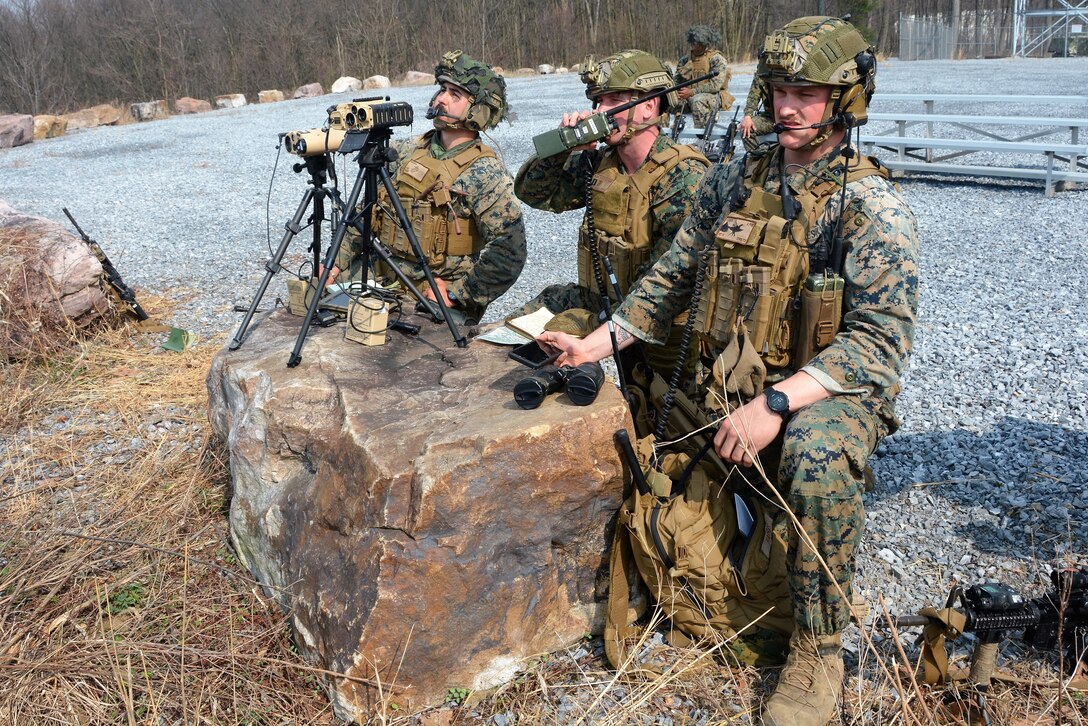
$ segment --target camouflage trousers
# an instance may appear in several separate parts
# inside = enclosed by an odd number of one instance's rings
[[[533,299],[508,315],[508,319],[533,312],[544,306],[554,313],[580,308],[587,310],[595,315],[601,312],[600,296],[595,290],[573,283],[550,285]],[[683,326],[678,323],[672,326],[669,337],[663,345],[641,344],[645,352],[646,363],[668,382],[673,374],[679,355]],[[692,341],[681,378],[681,388],[685,389],[692,380],[698,355],[697,345]],[[583,336],[592,331],[576,331]],[[613,302],[613,311],[619,304]]]
[[[699,93],[692,96],[689,100],[689,106],[692,114],[694,127],[698,129],[705,128],[710,119],[721,107],[721,96],[717,93]]]
[[[770,481],[774,481],[801,526],[790,525],[787,570],[796,627],[820,636],[841,632],[851,619],[850,600],[856,551],[864,530],[864,508],[862,499],[866,461],[881,439],[898,426],[889,400],[840,394],[800,409],[789,421],[782,436],[759,455]],[[777,502],[773,492],[767,495]],[[819,563],[822,558],[828,570]]]

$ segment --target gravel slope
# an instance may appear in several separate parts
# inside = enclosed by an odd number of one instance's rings
[[[869,532],[859,561],[860,583],[870,597],[881,591],[891,607],[905,610],[943,599],[950,577],[968,583],[999,578],[1036,593],[1041,562],[1088,553],[1088,431],[1088,307],[1086,297],[1088,191],[1072,191],[1045,198],[1037,184],[937,179],[904,181],[905,193],[921,224],[923,296],[916,351],[898,404],[904,427],[881,446],[874,463],[879,486],[867,499]],[[267,215],[273,246],[301,197],[306,179],[288,170],[295,157],[281,156],[275,177],[277,132],[319,126],[328,104],[351,99],[345,94],[89,131],[0,152],[0,197],[18,208],[63,221],[61,206],[68,206],[84,228],[102,244],[130,284],[182,300],[173,323],[224,341],[241,320],[232,305],[248,302],[264,272]],[[878,85],[884,92],[1045,93],[1085,94],[1088,59],[884,63]],[[577,75],[511,79],[508,92],[519,121],[491,134],[513,172],[529,154],[532,136],[553,127],[562,111],[587,106]],[[573,279],[576,214],[552,215],[526,209],[531,256],[523,277],[488,313],[497,319],[550,282]],[[1088,107],[989,107],[972,109],[948,107],[940,111],[1088,117]],[[433,87],[393,88],[392,98],[412,103],[419,118],[415,132],[428,128],[421,116]],[[737,73],[731,91],[743,98],[752,76]],[[295,242],[290,263],[302,263],[309,233]],[[343,166],[340,183],[346,188],[356,169]],[[898,110],[921,110],[918,103]]]

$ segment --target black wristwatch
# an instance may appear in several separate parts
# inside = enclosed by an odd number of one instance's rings
[[[785,420],[791,415],[790,404],[788,396],[784,393],[771,387],[763,391],[768,407],[773,413],[777,414]]]

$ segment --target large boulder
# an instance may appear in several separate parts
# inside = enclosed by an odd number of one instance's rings
[[[65,116],[68,130],[73,130],[89,128],[94,128],[101,125],[115,125],[121,120],[121,111],[109,104],[101,104],[93,107],[74,112]]]
[[[135,121],[140,122],[150,121],[164,119],[169,117],[169,111],[168,106],[165,100],[155,100],[151,101],[134,103],[130,105],[130,114]]]
[[[22,114],[13,114],[11,115],[0,115],[0,148],[11,148],[31,143],[34,139],[34,116]]]
[[[511,389],[529,371],[508,361],[505,350],[475,339],[465,348],[454,347],[448,329],[425,321],[417,338],[393,333],[383,347],[365,347],[343,340],[343,325],[310,331],[298,367],[286,367],[301,321],[282,310],[260,319],[238,350],[219,352],[208,375],[210,421],[228,445],[233,484],[229,529],[238,554],[292,617],[298,649],[310,663],[353,678],[335,680],[327,686],[338,716],[363,722],[384,697],[411,711],[444,701],[450,688],[487,689],[511,679],[530,656],[569,645],[600,625],[606,586],[608,527],[620,502],[623,476],[612,434],[629,420],[616,388],[608,384],[592,406],[575,407],[564,394],[550,395],[540,408],[526,412],[514,406]]]
[[[555,66],[551,64],[541,64],[537,66],[537,72],[542,75],[554,74],[556,71]]]
[[[363,89],[363,83],[360,79],[348,76],[344,76],[337,79],[331,86],[330,92],[334,94],[359,91]]]
[[[245,94],[238,94],[225,94],[216,96],[214,100],[216,108],[221,109],[226,109],[239,108],[247,105]]]
[[[282,91],[275,89],[263,90],[258,93],[258,104],[278,102],[285,100],[285,97]]]
[[[434,83],[435,77],[433,73],[422,72],[413,70],[409,70],[404,75],[400,82],[404,85],[421,85]]]
[[[0,201],[0,303],[0,362],[49,349],[54,342],[67,340],[73,325],[77,328],[86,327],[102,319],[110,309],[101,264],[87,245],[63,226],[45,218],[23,214]]]
[[[39,115],[34,117],[33,124],[33,134],[35,140],[40,140],[58,137],[64,135],[67,128],[67,121],[63,116],[49,115]]]
[[[209,112],[212,108],[210,102],[204,99],[197,99],[190,97],[183,97],[175,100],[174,105],[174,111],[178,114],[191,114]]]
[[[324,95],[324,91],[322,85],[317,82],[306,84],[298,87],[292,95],[292,99],[296,99],[318,97]]]
[[[364,80],[363,85],[363,90],[374,90],[390,88],[391,86],[391,82],[389,78],[383,75],[373,75]]]

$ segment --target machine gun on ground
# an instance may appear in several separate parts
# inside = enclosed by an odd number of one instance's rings
[[[1073,675],[1081,665],[1088,665],[1088,570],[1056,570],[1051,572],[1051,589],[1039,598],[1027,599],[1008,585],[995,583],[953,588],[942,610],[927,606],[918,615],[893,618],[891,623],[897,628],[923,627],[924,681],[932,685],[942,685],[951,682],[945,645],[948,640],[956,641],[963,633],[973,633],[979,640],[972,655],[968,679],[977,691],[977,704],[982,712],[984,723],[989,724],[984,695],[994,673],[1000,643],[1014,633],[1021,631],[1024,643],[1041,652],[1058,652],[1065,672]]]

